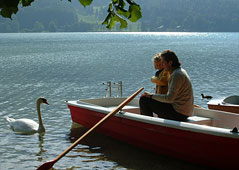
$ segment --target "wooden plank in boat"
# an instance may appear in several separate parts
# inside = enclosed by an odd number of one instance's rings
[[[192,117],[188,117],[188,122],[191,123],[203,125],[207,125],[211,126],[212,124],[212,119],[210,118],[204,117],[194,116],[190,116]]]

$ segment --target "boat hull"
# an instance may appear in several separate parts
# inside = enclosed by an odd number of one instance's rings
[[[239,101],[237,100],[239,100],[239,96],[230,96],[224,99],[218,99],[210,100],[207,104],[209,109],[224,111],[229,112],[235,113],[239,114],[239,104],[238,106]]]
[[[231,106],[227,105],[211,104],[209,102],[208,107],[210,109],[217,110],[229,112],[235,113],[239,114],[239,106]]]
[[[157,124],[150,124],[125,118],[122,114],[121,116],[115,116],[108,120],[96,130],[99,132],[136,146],[161,154],[169,155],[180,159],[222,169],[235,168],[238,164],[238,158],[237,158],[239,151],[238,147],[239,143],[238,138],[230,138],[214,135],[196,132],[188,130],[178,129],[172,127],[156,125]],[[72,121],[78,123],[89,128],[96,124],[100,120],[107,114],[101,112],[93,110],[79,107],[71,105],[68,105],[71,113]]]

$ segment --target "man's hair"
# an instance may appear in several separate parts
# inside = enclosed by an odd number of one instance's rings
[[[179,61],[177,56],[174,51],[170,50],[166,50],[162,52],[161,55],[161,56],[165,58],[163,59],[167,62],[172,61],[172,67],[177,68],[181,66],[181,63]]]

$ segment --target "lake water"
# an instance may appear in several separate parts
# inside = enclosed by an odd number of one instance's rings
[[[175,51],[191,78],[194,90],[195,104],[206,107],[207,100],[202,100],[200,94],[212,95],[215,99],[235,94],[239,95],[238,77],[239,49],[239,33],[24,33],[10,34],[0,34],[0,121],[0,169],[19,169],[32,170],[47,161],[54,159],[67,148],[86,130],[82,127],[71,129],[72,124],[69,110],[64,102],[66,100],[75,100],[81,98],[104,97],[106,93],[104,83],[108,81],[114,82],[123,81],[123,96],[128,96],[141,87],[150,92],[154,86],[149,80],[154,74],[152,59],[153,55],[166,49],[171,49]],[[122,170],[183,169],[206,169],[197,165],[145,151],[96,133],[88,137],[80,144],[53,166],[54,168],[63,170],[70,169],[118,169]],[[41,96],[47,98],[50,105],[41,105],[41,110],[46,131],[45,135],[23,135],[15,134],[10,128],[4,116],[16,118],[29,118],[37,121],[36,106],[36,99]],[[116,95],[116,89],[113,89],[113,96]]]

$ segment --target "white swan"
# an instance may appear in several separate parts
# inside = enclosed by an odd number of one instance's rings
[[[16,119],[10,118],[6,116],[7,121],[9,122],[11,127],[13,130],[14,131],[18,133],[23,133],[30,134],[38,132],[40,133],[45,132],[45,128],[44,128],[41,116],[40,105],[42,103],[48,104],[47,100],[45,98],[39,97],[41,98],[38,98],[36,103],[38,116],[39,124],[34,121],[30,119],[26,119],[24,118],[20,119]]]

